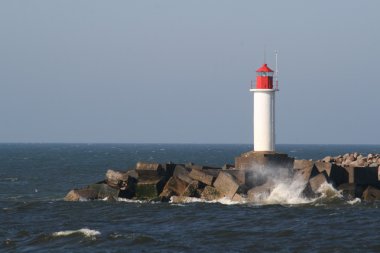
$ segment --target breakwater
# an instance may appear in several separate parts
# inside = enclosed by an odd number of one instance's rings
[[[278,198],[287,198],[287,191],[292,191],[291,198],[302,199],[306,201],[315,199],[322,195],[328,189],[338,191],[346,200],[362,199],[368,201],[380,199],[380,183],[378,174],[380,162],[380,154],[369,154],[365,156],[358,153],[349,153],[337,156],[328,156],[319,160],[299,160],[292,158],[285,154],[269,152],[255,152],[251,151],[243,154],[235,159],[235,164],[226,164],[222,167],[213,167],[189,163],[185,164],[167,163],[154,163],[138,162],[133,170],[123,171],[115,169],[108,169],[104,180],[80,189],[73,189],[66,195],[65,200],[72,201],[103,199],[111,200],[126,199],[170,202],[188,202],[198,198],[207,201],[213,201],[222,199],[242,203],[260,203]]]

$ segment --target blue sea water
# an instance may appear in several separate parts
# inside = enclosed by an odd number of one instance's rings
[[[107,169],[114,168],[126,170],[133,167],[137,161],[148,161],[184,163],[191,162],[216,166],[221,166],[226,163],[233,163],[234,157],[253,148],[248,145],[206,145],[184,144],[0,144],[0,252],[380,252],[380,214],[378,202],[353,204],[337,200],[322,201],[305,204],[267,205],[237,204],[233,205],[198,202],[183,204],[160,203],[91,201],[85,202],[64,202],[63,198],[69,190],[102,180]],[[277,150],[300,159],[320,159],[327,155],[336,155],[356,151],[364,154],[371,153],[380,153],[380,145],[278,145]]]

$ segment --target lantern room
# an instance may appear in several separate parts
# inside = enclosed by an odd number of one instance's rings
[[[267,64],[263,64],[260,68],[256,70],[257,75],[256,78],[256,89],[273,89],[273,70],[268,67]]]

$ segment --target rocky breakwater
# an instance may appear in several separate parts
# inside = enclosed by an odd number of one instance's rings
[[[70,201],[105,199],[110,200],[127,199],[153,201],[160,201],[185,202],[192,201],[196,198],[211,201],[223,199],[239,202],[263,202],[282,191],[289,191],[301,198],[314,199],[321,194],[320,188],[324,185],[328,184],[343,192],[344,196],[349,199],[360,198],[367,200],[373,200],[380,199],[380,183],[378,175],[379,155],[370,154],[365,157],[357,153],[333,157],[327,157],[319,161],[301,160],[296,160],[284,154],[261,152],[248,152],[236,158],[235,165],[225,165],[221,167],[214,167],[198,165],[192,163],[184,164],[164,163],[166,164],[138,162],[133,169],[126,171],[111,169],[107,170],[104,180],[80,189],[73,189],[66,195],[65,200]],[[293,190],[294,184],[298,187]]]

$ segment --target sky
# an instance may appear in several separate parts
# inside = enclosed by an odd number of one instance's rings
[[[255,70],[263,64],[265,51],[268,65],[274,67],[274,49],[279,51],[280,92],[276,96],[276,143],[289,144],[380,144],[380,84],[379,80],[380,36],[380,1],[326,0],[317,1],[291,0],[286,1],[164,0],[157,1],[135,0],[126,1],[74,0],[37,0],[31,1],[1,0],[0,8],[0,142],[163,143],[252,143],[252,95],[249,90],[251,80],[255,80]]]

